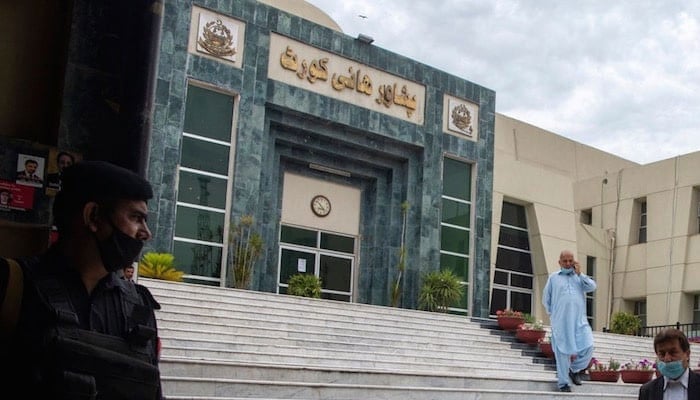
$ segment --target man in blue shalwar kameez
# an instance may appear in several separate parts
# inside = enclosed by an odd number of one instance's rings
[[[542,302],[546,311],[550,316],[552,335],[552,348],[555,354],[558,385],[559,391],[570,392],[569,379],[576,385],[581,385],[580,372],[587,368],[591,360],[593,351],[593,341],[592,330],[587,320],[585,293],[594,291],[597,286],[595,281],[581,272],[579,263],[575,260],[572,252],[568,250],[561,251],[559,262],[560,270],[549,275],[543,294]]]

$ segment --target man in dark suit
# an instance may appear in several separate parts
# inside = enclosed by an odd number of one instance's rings
[[[700,375],[696,374],[689,368],[690,358],[690,345],[688,339],[682,331],[674,328],[665,328],[654,337],[654,349],[657,356],[657,368],[661,374],[661,376],[640,386],[638,400],[657,400],[680,399],[687,400],[700,399]]]
[[[25,166],[24,170],[17,171],[16,180],[20,182],[26,182],[41,185],[43,182],[42,178],[36,174],[37,169],[39,164],[36,160],[32,159],[27,159],[24,164]]]

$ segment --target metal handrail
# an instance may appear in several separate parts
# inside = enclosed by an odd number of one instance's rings
[[[643,326],[636,334],[636,336],[654,337],[660,331],[665,328],[675,328],[679,330],[683,331],[687,338],[692,342],[696,342],[700,343],[700,323],[687,323],[681,324],[680,322],[676,322],[676,324],[668,325],[663,325]],[[606,328],[603,328],[603,332],[610,332],[610,330]]]

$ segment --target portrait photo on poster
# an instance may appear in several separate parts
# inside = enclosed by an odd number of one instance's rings
[[[61,188],[62,174],[64,169],[80,161],[81,157],[79,154],[70,151],[60,150],[56,148],[51,148],[49,151],[46,181],[46,194],[53,197]]]
[[[44,183],[44,177],[45,159],[36,155],[22,154],[18,154],[16,180],[15,180],[17,184],[36,187],[42,187]]]

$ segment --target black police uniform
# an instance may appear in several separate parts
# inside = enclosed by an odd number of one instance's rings
[[[129,298],[128,282],[121,280],[116,273],[111,273],[98,282],[92,293],[88,294],[78,273],[70,267],[69,260],[52,247],[37,259],[22,260],[24,275],[24,290],[20,315],[9,345],[3,346],[7,352],[0,357],[8,372],[0,375],[7,381],[0,386],[6,394],[15,393],[21,398],[57,398],[56,389],[47,384],[48,376],[54,373],[51,358],[47,356],[47,333],[56,326],[57,314],[54,302],[69,302],[67,309],[72,309],[77,317],[77,327],[85,331],[97,332],[133,341],[133,329],[135,325],[146,327],[155,333],[157,329],[154,310],[160,307],[145,287],[141,286],[140,291],[146,291],[147,295],[140,294],[140,305],[136,305],[133,310],[125,310],[125,298]],[[148,362],[157,368],[158,362],[158,339],[154,335],[135,344],[143,350]],[[98,393],[96,398],[120,398],[114,393]],[[159,376],[156,383],[158,387],[155,399],[162,398]],[[0,257],[0,270],[8,268],[6,261]],[[42,283],[49,282],[50,290],[46,290],[47,285]],[[123,383],[127,388],[129,383]]]

